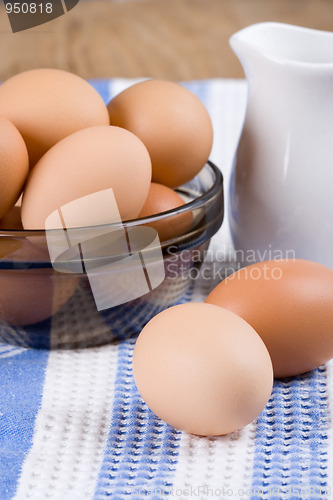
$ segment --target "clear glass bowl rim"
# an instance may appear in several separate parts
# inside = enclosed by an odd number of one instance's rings
[[[201,195],[179,207],[147,217],[128,220],[121,222],[126,227],[133,227],[137,225],[142,225],[177,215],[197,209],[203,206],[217,195],[220,190],[223,189],[223,176],[220,170],[212,161],[208,160],[201,171],[196,175],[199,176],[203,169],[209,167],[215,176],[214,182],[210,188]],[[14,237],[18,238],[21,237],[42,236],[46,233],[45,229],[31,230],[26,229],[22,230],[13,229],[13,230],[0,230],[0,237]],[[119,226],[119,222],[114,224],[108,224],[107,227],[115,227]],[[96,228],[101,227],[105,227],[105,225],[93,226]],[[86,228],[77,228],[81,230]]]

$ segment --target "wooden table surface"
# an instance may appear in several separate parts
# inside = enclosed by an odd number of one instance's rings
[[[56,67],[74,72],[85,78],[122,77],[149,77],[182,80],[216,77],[242,77],[243,73],[238,60],[229,47],[228,40],[231,34],[245,26],[260,21],[277,21],[333,31],[333,0],[125,0],[121,1],[109,0],[81,1],[73,10],[61,17],[37,28],[13,34],[3,6],[0,10],[0,40],[1,46],[0,81],[18,72],[37,67]]]

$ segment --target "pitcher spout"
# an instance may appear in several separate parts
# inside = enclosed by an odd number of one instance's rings
[[[307,28],[280,23],[270,22],[264,22],[249,26],[239,31],[232,35],[229,41],[231,47],[238,57],[243,66],[246,74],[251,67],[251,63],[260,59],[265,59],[278,64],[282,64],[289,67],[295,66],[313,70],[320,67],[329,71],[333,71],[333,33]]]

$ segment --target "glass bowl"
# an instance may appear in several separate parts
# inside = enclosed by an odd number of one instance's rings
[[[220,171],[210,160],[194,179],[176,190],[186,203],[181,207],[149,217],[123,222],[120,228],[115,224],[87,229],[82,238],[82,228],[70,233],[70,238],[84,243],[72,246],[69,242],[65,252],[57,251],[68,236],[63,230],[46,231],[0,230],[0,342],[17,346],[49,349],[91,347],[138,335],[145,324],[159,312],[173,305],[189,300],[192,285],[197,274],[193,270],[201,265],[211,238],[222,225],[224,214],[223,179]],[[108,242],[112,234],[112,252]]]

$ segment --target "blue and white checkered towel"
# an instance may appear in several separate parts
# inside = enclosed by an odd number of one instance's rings
[[[319,499],[330,495],[330,488],[333,484],[333,442],[331,416],[333,400],[333,366],[331,362],[309,374],[275,383],[270,401],[258,419],[240,431],[230,435],[212,438],[198,437],[175,430],[157,418],[141,400],[134,383],[131,368],[131,359],[134,339],[106,346],[72,351],[44,351],[0,345],[0,499],[32,500],[138,499],[189,498],[208,499],[215,498],[272,499]],[[215,80],[183,83],[201,98],[211,114],[215,135],[211,159],[222,168],[227,187],[232,160],[244,114],[246,99],[246,86],[244,80]],[[229,248],[230,238],[226,216],[224,224],[212,241],[210,257],[203,268],[214,266],[214,255]],[[92,82],[106,101],[134,81],[115,79]],[[206,281],[201,274],[197,279],[188,300],[203,301],[220,277]]]

